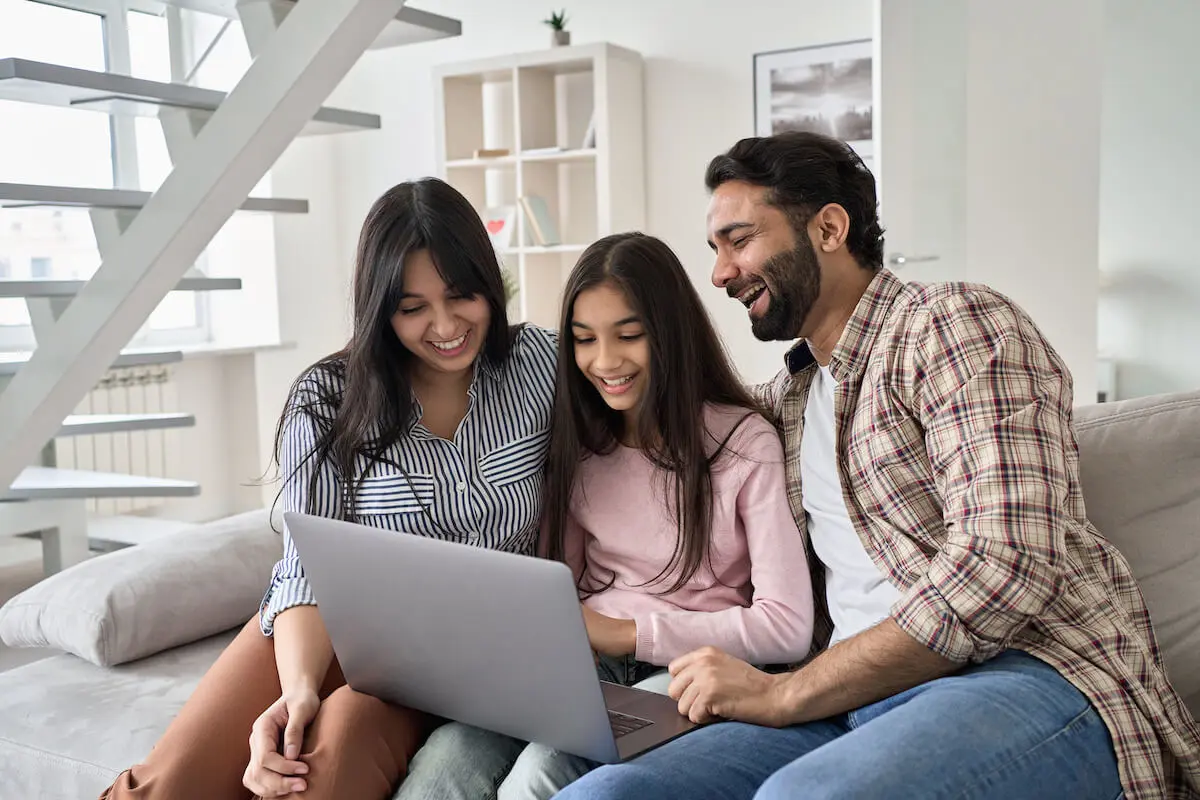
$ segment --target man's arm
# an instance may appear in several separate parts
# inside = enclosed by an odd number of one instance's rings
[[[825,718],[873,703],[953,672],[963,666],[943,658],[916,641],[889,618],[871,628],[845,640],[825,651],[799,671],[785,675],[781,691],[782,707],[786,712],[786,724],[795,724]]]
[[[723,718],[779,727],[817,720],[858,708],[954,672],[961,666],[938,655],[908,636],[891,618],[834,646],[796,672],[771,676],[712,647],[684,655],[669,666],[673,679],[668,693],[679,702],[680,713],[699,723]]]

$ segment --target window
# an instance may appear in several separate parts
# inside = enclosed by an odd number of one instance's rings
[[[108,121],[104,115],[0,100],[0,180],[13,183],[54,184],[104,188],[113,187],[112,146]],[[0,11],[0,54],[95,70],[105,70],[104,19],[99,15],[31,2],[9,2]],[[77,209],[20,208],[0,210],[0,257],[7,265],[5,277],[19,279],[36,277],[33,269],[45,269],[47,257],[65,269],[74,268],[90,276],[100,261],[86,210]],[[26,306],[22,299],[0,298],[0,349],[24,349],[33,345]]]
[[[0,182],[103,188],[122,187],[154,191],[173,168],[159,121],[0,100]],[[165,16],[130,9],[144,5],[132,0],[3,0],[0,4],[0,57],[17,57],[98,71],[114,71],[163,82],[172,80],[171,32]],[[0,208],[0,276],[18,279],[88,279],[101,262],[87,209],[38,207]],[[208,53],[193,75],[174,78],[227,90],[244,72],[250,61],[239,26],[207,15],[182,12],[185,22],[176,41],[183,40],[185,51],[174,68],[186,67],[192,56]],[[205,293],[170,292],[130,344],[137,346],[168,346],[208,340],[211,335],[209,299]],[[34,344],[26,306],[23,299],[0,298],[0,349],[28,349]],[[257,236],[273,237],[270,219],[250,221]],[[244,236],[244,223],[231,223],[234,236]],[[202,254],[195,268],[204,273],[209,265]]]

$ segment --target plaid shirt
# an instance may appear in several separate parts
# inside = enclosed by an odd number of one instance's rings
[[[867,552],[903,595],[892,608],[892,618],[917,641],[953,662],[983,662],[1012,646],[1051,664],[1089,698],[1111,731],[1124,790],[1129,798],[1200,798],[1200,729],[1168,682],[1146,607],[1125,558],[1087,521],[1079,479],[1077,444],[1072,426],[1072,389],[1069,371],[1026,314],[1008,299],[983,286],[963,284],[909,285],[882,269],[861,298],[832,355],[840,478],[850,518]],[[788,453],[799,454],[805,405],[816,362],[803,340],[787,354],[787,368],[761,392],[782,428]],[[818,610],[814,651],[824,647],[832,630],[825,600],[824,571],[809,545]],[[787,463],[789,503],[802,532],[806,531],[798,456]]]

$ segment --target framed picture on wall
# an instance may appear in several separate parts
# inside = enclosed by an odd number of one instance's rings
[[[873,42],[868,39],[754,54],[754,99],[755,135],[765,136],[792,130],[807,130],[833,136],[848,142],[873,170],[874,146],[873,123]]]

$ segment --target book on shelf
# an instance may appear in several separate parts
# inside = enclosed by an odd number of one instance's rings
[[[520,198],[520,203],[524,212],[528,229],[532,234],[533,243],[540,246],[551,246],[561,244],[559,232],[545,199],[538,195],[525,195]]]
[[[564,152],[565,148],[558,146],[550,146],[548,147],[533,148],[522,150],[522,155],[527,156],[544,155]]]
[[[506,148],[479,148],[474,151],[474,159],[482,159],[502,157],[510,154],[510,150]]]
[[[593,111],[583,138],[581,147],[584,149],[596,148],[596,121],[595,112]]]

